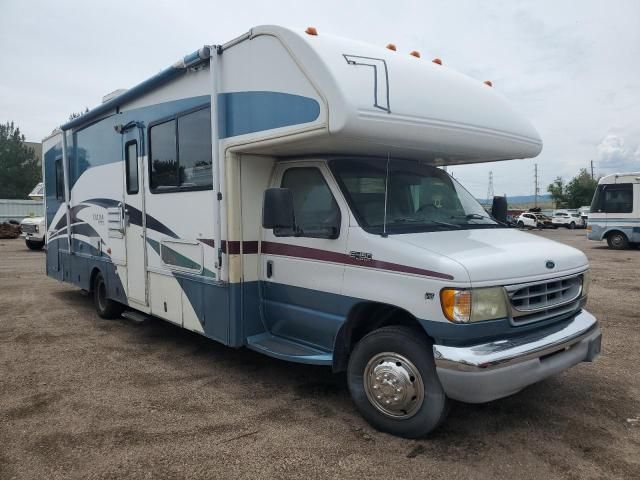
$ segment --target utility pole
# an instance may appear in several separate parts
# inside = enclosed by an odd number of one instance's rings
[[[593,181],[594,178],[594,167],[593,160],[590,161],[591,171],[591,177]]]
[[[537,162],[534,166],[534,207],[537,208],[538,206],[538,196],[539,192],[538,177],[538,167]]]
[[[487,194],[487,203],[491,205],[494,195],[493,178],[493,174],[491,170],[489,173],[489,180]]]

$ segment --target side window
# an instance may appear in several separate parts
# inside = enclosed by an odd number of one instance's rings
[[[298,236],[317,238],[326,238],[333,239],[339,237],[341,216],[340,210],[330,190],[319,169],[315,168],[290,168],[283,175],[281,187],[290,189],[293,197],[294,212]],[[276,228],[273,233],[277,236],[286,235],[291,232],[283,232]]]
[[[151,189],[161,191],[168,188],[176,188],[178,185],[178,168],[175,129],[175,119],[150,127],[150,152],[151,158],[150,167],[151,171],[150,176],[150,185]]]
[[[56,195],[56,199],[60,201],[65,201],[64,180],[64,174],[62,162],[62,159],[57,159],[55,162],[55,181]]]
[[[137,194],[139,191],[138,162],[137,141],[127,142],[125,149],[125,157],[126,179],[126,190],[128,194]]]
[[[178,118],[178,140],[180,187],[186,187],[196,186],[201,187],[212,187],[212,147],[210,109],[202,109]]]
[[[631,213],[633,210],[633,184],[614,184],[612,185],[607,185],[604,191],[605,197],[605,213]]]
[[[173,119],[152,126],[149,131],[150,163],[150,190],[155,193],[194,189],[211,189],[213,184],[212,171],[212,146],[210,108],[208,107],[184,114],[179,114]]]

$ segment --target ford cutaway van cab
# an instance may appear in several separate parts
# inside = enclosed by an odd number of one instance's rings
[[[281,360],[325,366],[344,373],[356,407],[375,428],[406,437],[424,436],[445,420],[449,399],[478,403],[501,398],[598,355],[601,335],[596,319],[584,309],[589,289],[589,266],[585,255],[573,248],[528,233],[504,227],[489,216],[463,186],[439,167],[536,156],[543,146],[535,129],[491,86],[414,55],[306,30],[263,25],[224,45],[206,46],[141,84],[123,92],[68,124],[43,142],[47,235],[47,275],[91,292],[98,314],[103,318],[155,316],[233,347],[245,347]]]

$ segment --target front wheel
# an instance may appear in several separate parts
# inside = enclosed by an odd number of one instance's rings
[[[425,436],[440,425],[444,420],[448,411],[448,401],[437,376],[432,350],[432,344],[424,333],[402,326],[389,326],[371,332],[358,342],[349,360],[348,371],[348,385],[353,400],[363,417],[376,429],[407,438],[417,438]]]
[[[569,229],[572,230],[576,228],[576,226],[575,222],[571,222],[568,226]]]
[[[123,305],[108,298],[107,293],[107,286],[102,273],[98,272],[95,277],[94,281],[93,292],[94,303],[97,313],[101,318],[110,319],[118,318],[124,309]]]
[[[524,223],[521,221],[520,220],[517,224],[517,228],[522,229],[524,229]]]
[[[620,250],[626,249],[628,247],[629,243],[626,235],[620,232],[614,232],[607,237],[607,242],[609,247],[613,249]]]
[[[44,246],[44,241],[25,240],[26,246],[31,250],[41,250]]]

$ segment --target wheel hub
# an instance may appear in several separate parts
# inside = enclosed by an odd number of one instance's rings
[[[394,418],[407,418],[413,416],[424,402],[424,388],[421,376],[417,368],[407,359],[400,354],[389,352],[384,352],[374,356],[366,365],[364,375],[364,382],[365,392],[371,404],[384,414]]]

